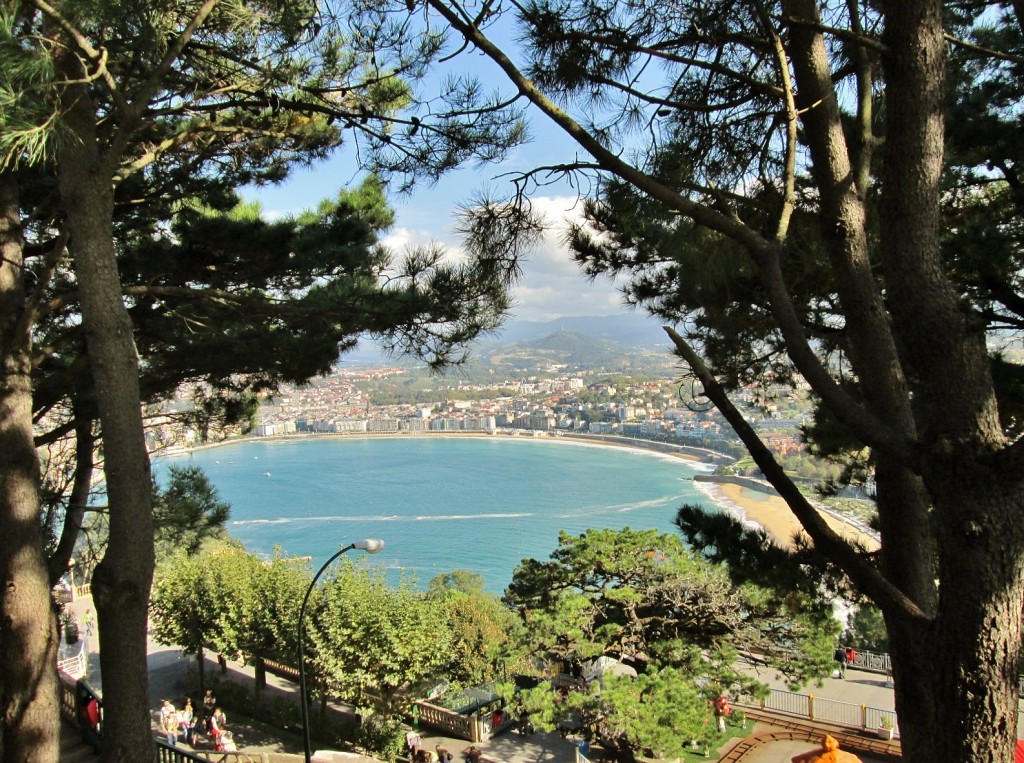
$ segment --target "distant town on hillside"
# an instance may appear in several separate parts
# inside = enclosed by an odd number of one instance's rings
[[[480,343],[472,360],[439,376],[411,363],[379,358],[352,360],[360,354],[346,355],[331,374],[301,387],[287,387],[261,403],[251,437],[331,434],[493,433],[510,430],[538,435],[614,435],[668,442],[718,451],[739,461],[746,452],[724,419],[714,410],[691,404],[678,360],[670,354],[667,342],[657,345],[658,329],[644,333],[644,326],[618,327],[611,321],[594,320],[596,336],[545,324],[517,327],[508,334],[516,340]],[[798,431],[811,415],[804,390],[781,387],[767,390],[745,389],[736,401],[747,406],[750,420],[769,446],[797,477],[816,480],[828,477],[830,466],[807,456]],[[193,447],[203,443],[199,433],[169,421],[150,430],[152,448]],[[607,336],[630,337],[630,343],[611,339]],[[221,435],[238,438],[240,430]]]

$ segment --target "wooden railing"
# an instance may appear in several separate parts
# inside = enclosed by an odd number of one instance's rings
[[[299,669],[279,662],[260,657],[257,660],[262,664],[264,670],[272,675],[288,679],[298,684],[300,678]]]

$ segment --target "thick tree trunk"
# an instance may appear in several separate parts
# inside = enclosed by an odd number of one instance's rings
[[[939,211],[943,165],[945,100],[943,4],[937,0],[908,0],[886,5],[887,132],[881,222],[882,256],[894,331],[900,340],[908,375],[914,379],[914,406],[922,448],[920,474],[931,500],[931,518],[937,555],[938,602],[928,621],[915,623],[899,613],[886,612],[893,634],[896,697],[905,759],[909,761],[991,762],[1012,760],[1016,735],[1018,670],[1024,590],[1020,561],[1024,547],[1020,510],[1024,497],[1019,476],[998,467],[991,455],[1005,448],[980,321],[975,323],[945,276],[940,247]],[[918,528],[894,503],[883,520],[883,564]],[[890,562],[885,572],[892,577],[902,570]],[[932,574],[931,569],[918,569],[915,575]]]
[[[84,86],[68,94],[75,101],[65,117],[76,138],[67,140],[58,159],[59,184],[68,223],[90,362],[99,404],[110,527],[107,552],[93,574],[92,587],[99,623],[105,714],[103,756],[106,761],[151,761],[153,754],[146,661],[148,605],[154,565],[150,467],[144,437],[138,376],[138,358],[132,335],[132,327],[121,293],[112,229],[113,201],[112,180],[114,167],[103,163],[96,148],[95,117]]]
[[[965,478],[963,489],[948,499],[958,508],[939,512],[950,519],[940,523],[941,570],[957,570],[957,574],[943,575],[936,620],[925,625],[887,617],[894,670],[896,707],[900,722],[904,761],[943,761],[951,763],[1001,763],[1013,759],[1018,709],[1018,682],[1024,588],[1019,567],[1023,543],[1019,517],[1020,495],[999,495],[998,478],[992,475],[987,487]]]
[[[3,371],[0,381],[0,522],[0,586],[0,673],[2,680],[0,700],[3,728],[0,760],[54,762],[59,758],[59,707],[56,662],[58,636],[45,561],[39,505],[39,466],[32,431],[31,345],[29,321],[25,318],[22,245],[16,184],[10,174],[0,170],[0,352]]]

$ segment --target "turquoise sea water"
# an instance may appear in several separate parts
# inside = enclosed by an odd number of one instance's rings
[[[423,587],[437,574],[461,568],[481,574],[488,590],[500,594],[510,581],[514,567],[524,558],[546,559],[556,547],[559,529],[578,534],[589,528],[635,528],[675,532],[672,521],[679,506],[685,503],[711,504],[690,479],[703,466],[639,449],[583,445],[567,441],[521,437],[461,438],[359,438],[353,437],[244,442],[156,460],[154,466],[159,480],[170,463],[200,465],[232,509],[228,530],[252,552],[269,555],[276,544],[288,555],[311,556],[315,569],[342,545],[367,537],[383,538],[387,547],[368,562],[386,567],[396,579],[400,571],[414,574]]]

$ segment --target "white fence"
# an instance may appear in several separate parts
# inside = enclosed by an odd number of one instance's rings
[[[802,694],[772,689],[768,698],[760,703],[760,707],[764,709],[818,721],[869,731],[880,729],[883,725],[883,719],[894,731],[895,736],[899,735],[897,717],[893,711],[829,699],[816,697],[812,694]]]
[[[57,664],[58,670],[62,671],[75,680],[86,677],[88,669],[88,654],[86,640],[82,639],[77,642],[78,650],[73,654],[71,654],[59,660]]]

